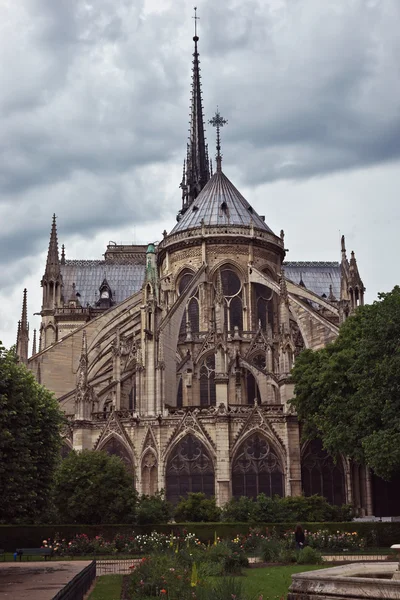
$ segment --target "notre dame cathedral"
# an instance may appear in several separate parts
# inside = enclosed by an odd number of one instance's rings
[[[289,402],[294,392],[289,373],[298,353],[304,348],[319,349],[336,338],[340,325],[364,300],[364,288],[353,251],[347,258],[344,237],[341,242],[341,262],[285,262],[284,231],[277,236],[223,172],[219,132],[225,122],[218,112],[210,122],[217,130],[217,153],[214,173],[208,157],[200,87],[198,38],[195,34],[192,74],[190,133],[181,184],[182,204],[175,227],[155,246],[108,244],[102,260],[68,260],[63,244],[60,254],[55,215],[52,223],[47,260],[41,282],[43,296],[38,344],[34,333],[32,356],[28,357],[27,295],[24,291],[22,318],[18,328],[17,352],[20,359],[57,398],[69,422],[64,432],[64,450],[96,449],[119,455],[130,468],[134,483],[139,493],[152,494],[162,489],[173,503],[189,491],[202,491],[222,505],[233,496],[321,494],[334,504],[352,502],[361,516],[390,512],[374,492],[374,476],[365,468],[342,457],[335,463],[317,442],[302,444],[298,420]]]

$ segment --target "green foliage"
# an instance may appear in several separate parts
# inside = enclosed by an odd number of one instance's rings
[[[215,581],[215,582],[196,590],[196,600],[209,600],[211,596],[213,600],[247,600],[248,596],[243,596],[242,582],[237,578],[231,577],[229,578],[225,577]]]
[[[221,575],[231,574],[240,574],[242,569],[248,566],[248,560],[243,550],[237,547],[233,547],[228,541],[222,541],[210,547],[207,551],[206,559],[210,562],[219,565]]]
[[[32,373],[26,369],[24,365],[18,364],[14,352],[5,350],[0,344],[0,519],[0,523],[30,523],[41,520],[48,510],[54,473],[59,459],[61,442],[60,431],[63,421],[63,417],[56,400],[50,392],[37,383]]]
[[[103,452],[85,450],[81,452],[72,451],[62,462],[56,474],[54,494],[54,502],[62,523],[77,523],[100,524],[105,523],[134,522],[136,497],[131,476],[121,459]]]
[[[243,496],[239,498],[233,498],[224,505],[222,513],[222,517],[223,521],[230,522],[236,522],[234,521],[245,523],[254,520],[253,516],[254,508],[254,504],[253,499]]]
[[[162,554],[154,554],[149,557],[144,557],[137,566],[132,567],[132,573],[130,576],[129,589],[129,598],[142,598],[157,597],[174,598],[184,600],[189,600],[192,596],[193,589],[190,584],[191,576],[191,569],[179,566],[174,553],[166,553]]]
[[[321,438],[325,448],[333,456],[343,453],[362,464],[367,464],[380,478],[389,479],[400,472],[400,286],[396,286],[390,293],[379,295],[379,300],[370,305],[358,308],[355,314],[342,325],[338,338],[326,348],[316,351],[304,350],[297,359],[292,374],[295,385],[295,397],[292,402],[303,425],[303,439]]]
[[[175,520],[180,521],[207,522],[215,522],[220,519],[221,509],[217,507],[215,498],[208,498],[202,493],[189,493],[186,497],[181,499],[175,510]]]
[[[163,490],[152,496],[142,495],[138,501],[136,512],[136,523],[139,525],[166,523],[170,520],[172,513],[172,506],[166,501]]]
[[[323,562],[321,553],[314,548],[307,546],[304,549],[297,552],[297,561],[296,559],[297,564],[317,565]]]
[[[325,498],[316,495],[308,497],[300,496],[283,498],[276,496],[272,498],[264,494],[260,494],[255,501],[251,499],[243,497],[239,499],[231,499],[224,507],[222,513],[222,520],[231,522],[238,518],[244,519],[242,522],[258,523],[263,522],[275,523],[295,521],[319,522],[326,521],[349,521],[352,517],[352,507],[347,505],[340,507],[330,505]]]
[[[262,542],[261,547],[261,554],[263,561],[268,562],[279,562],[280,555],[283,549],[283,543],[276,539],[267,539]]]

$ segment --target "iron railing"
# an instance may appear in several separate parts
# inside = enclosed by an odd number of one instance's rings
[[[83,599],[90,588],[96,576],[96,561],[94,560],[80,572],[61,590],[53,597],[53,600],[83,600]]]

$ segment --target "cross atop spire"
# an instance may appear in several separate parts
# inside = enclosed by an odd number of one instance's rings
[[[227,124],[229,122],[223,118],[220,114],[218,106],[216,112],[213,118],[209,122],[212,126],[216,127],[216,149],[217,151],[216,156],[217,172],[221,172],[221,168],[222,158],[220,140],[220,128]]]
[[[191,110],[189,134],[189,141],[187,147],[187,156],[184,174],[180,186],[182,190],[182,208],[179,215],[183,215],[204,187],[210,178],[209,165],[205,136],[200,73],[199,56],[197,44],[199,39],[197,28],[197,23],[199,19],[197,15],[197,7],[194,7],[195,14],[193,18],[195,22],[195,34],[193,38],[194,45],[192,76]]]

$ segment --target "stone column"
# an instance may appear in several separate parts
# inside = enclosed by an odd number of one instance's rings
[[[288,415],[286,423],[287,427],[287,438],[288,442],[287,449],[287,479],[288,483],[286,491],[286,495],[291,496],[300,496],[302,492],[301,469],[300,437],[298,419],[296,415]]]
[[[81,420],[73,422],[73,449],[79,451],[93,448],[92,433],[92,426],[91,421],[85,420]]]
[[[221,507],[229,500],[231,495],[230,484],[230,466],[229,443],[229,418],[227,414],[218,415],[216,425],[216,436],[217,458],[216,471],[215,475],[216,479],[215,493],[217,505]]]

